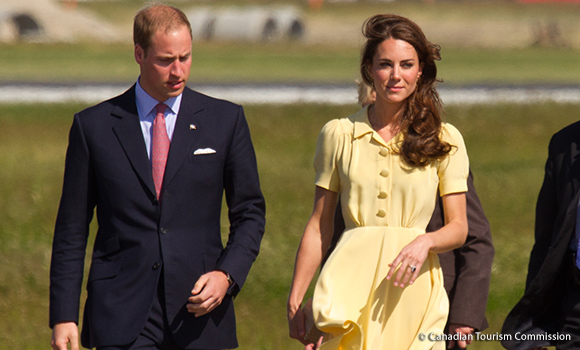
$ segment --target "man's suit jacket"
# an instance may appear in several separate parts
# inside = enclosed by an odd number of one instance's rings
[[[439,255],[444,277],[444,285],[450,300],[450,311],[448,323],[453,323],[466,325],[478,330],[485,330],[488,326],[485,314],[488,297],[491,274],[491,269],[494,253],[489,223],[484,213],[473,183],[473,177],[470,171],[467,182],[468,186],[468,191],[466,195],[468,224],[469,228],[467,240],[463,246],[455,250]],[[430,232],[440,229],[444,224],[444,215],[440,196],[437,200],[433,215],[425,231]],[[325,260],[332,251],[344,229],[344,223],[339,204],[335,217],[335,230],[331,246],[326,256]]]
[[[518,341],[514,338],[517,332],[531,334],[554,334],[561,329],[563,321],[562,316],[559,312],[560,303],[568,285],[567,281],[571,278],[569,270],[570,242],[574,234],[580,191],[580,121],[561,130],[552,137],[549,147],[549,154],[545,168],[545,175],[536,206],[535,241],[530,257],[525,293],[506,318],[502,330],[502,334],[512,334],[512,340],[503,340],[502,345],[509,349],[528,349],[534,347],[549,345],[548,342]]]
[[[466,325],[480,331],[489,327],[485,314],[489,292],[492,264],[495,252],[492,241],[490,226],[485,214],[474,186],[472,173],[470,171],[467,183],[468,189],[466,196],[468,227],[468,234],[465,244],[461,247],[449,252],[439,254],[440,263],[444,274],[444,285],[450,301],[448,324],[457,324]],[[442,201],[439,196],[432,218],[427,227],[426,231],[431,232],[439,229],[444,226],[444,213],[442,209]]]
[[[140,126],[133,87],[123,94],[76,114],[70,133],[66,160],[63,191],[56,223],[51,268],[50,307],[50,325],[65,321],[77,322],[86,245],[95,206],[98,224],[87,287],[88,292],[84,315],[82,344],[87,347],[127,344],[136,338],[146,321],[162,271],[167,315],[175,341],[183,348],[236,348],[235,321],[232,299],[243,285],[252,264],[257,256],[265,224],[265,204],[260,190],[255,156],[243,110],[240,106],[203,95],[188,89],[184,90],[167,161],[161,198],[156,199],[151,167]],[[207,315],[197,318],[187,312],[186,304],[196,281],[202,274],[218,269],[228,272],[235,281],[235,286],[216,309]],[[224,190],[229,212],[230,230],[226,248],[221,244],[220,217]],[[216,153],[195,155],[194,151],[209,148]]]

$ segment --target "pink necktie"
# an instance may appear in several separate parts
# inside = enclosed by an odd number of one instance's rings
[[[151,155],[153,179],[158,200],[159,199],[169,150],[170,142],[167,133],[164,113],[167,106],[160,102],[156,107],[157,113],[153,123],[152,144]]]

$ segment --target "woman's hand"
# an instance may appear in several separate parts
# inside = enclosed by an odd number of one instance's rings
[[[389,263],[390,269],[385,279],[390,280],[399,268],[394,280],[394,286],[403,288],[407,285],[412,285],[419,275],[422,266],[426,259],[433,243],[427,233],[417,237],[401,250],[398,255],[390,265]]]
[[[418,278],[421,268],[427,257],[429,252],[440,253],[455,249],[463,245],[467,236],[468,227],[467,222],[465,192],[444,195],[442,199],[445,216],[445,226],[436,231],[420,235],[403,248],[393,262],[389,264],[390,268],[386,278],[388,280],[392,279],[398,267],[398,271],[395,277],[394,285],[403,288],[407,285],[411,285]]]
[[[289,327],[290,337],[298,340],[305,345],[309,345],[304,338],[306,334],[304,312],[301,307],[301,303],[314,276],[321,262],[322,258],[329,246],[333,235],[333,224],[338,198],[338,194],[317,186],[315,190],[315,198],[313,212],[306,227],[298,249],[291,288],[287,304],[287,315]]]

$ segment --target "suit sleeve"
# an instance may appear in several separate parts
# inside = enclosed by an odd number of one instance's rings
[[[85,252],[89,233],[89,225],[92,218],[95,205],[94,188],[94,178],[90,164],[89,153],[78,116],[75,116],[69,136],[69,143],[66,156],[64,177],[62,194],[55,226],[50,273],[50,326],[60,322],[78,322],[80,298],[84,269]]]
[[[489,222],[486,217],[474,186],[472,175],[470,171],[467,182],[468,190],[466,194],[467,204],[467,214],[469,230],[466,242],[463,246],[455,250],[439,255],[445,279],[445,285],[450,301],[450,311],[448,323],[467,325],[479,331],[486,329],[488,325],[485,315],[489,291],[492,264],[495,251],[493,246]],[[434,213],[426,231],[433,231],[439,229],[444,223],[442,207],[440,198]]]
[[[556,176],[556,165],[557,161],[554,150],[555,146],[554,138],[551,139],[549,149],[549,155],[545,167],[545,173],[543,183],[540,190],[536,206],[535,237],[535,243],[531,252],[526,283],[526,290],[537,275],[542,263],[545,261],[548,250],[551,245],[556,219],[558,215],[558,206]]]
[[[224,174],[224,184],[230,224],[230,230],[227,244],[224,252],[218,263],[218,269],[226,271],[231,275],[235,283],[234,289],[229,292],[235,296],[243,286],[250,269],[258,254],[261,241],[264,233],[265,219],[265,202],[260,189],[256,158],[248,125],[242,107],[239,107],[236,124],[228,152]]]

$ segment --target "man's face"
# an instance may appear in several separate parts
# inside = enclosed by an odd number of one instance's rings
[[[140,84],[145,91],[159,102],[164,102],[169,98],[177,96],[183,92],[190,72],[191,61],[192,41],[190,34],[186,26],[182,26],[167,33],[159,31],[152,36],[151,45],[146,53],[140,45],[135,45],[135,58],[140,67]]]

